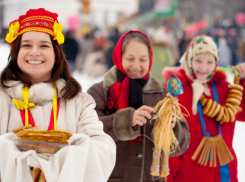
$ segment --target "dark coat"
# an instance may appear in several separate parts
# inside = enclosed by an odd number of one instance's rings
[[[154,181],[153,178],[150,174],[150,169],[152,161],[153,142],[146,137],[143,137],[143,141],[139,143],[135,142],[132,146],[129,141],[138,137],[140,133],[140,128],[138,125],[132,129],[131,123],[134,109],[130,107],[119,110],[114,114],[109,115],[109,111],[106,106],[107,98],[107,91],[116,81],[116,68],[112,67],[104,76],[104,81],[96,84],[91,87],[87,92],[95,99],[96,105],[96,110],[100,119],[104,125],[104,131],[108,134],[115,140],[117,147],[117,154],[116,165],[112,173],[109,181],[120,182],[141,182]],[[150,76],[143,90],[143,101],[145,105],[153,107],[166,96],[167,90],[155,78]],[[174,131],[180,145],[180,151],[176,151],[173,155],[176,156],[181,154],[187,150],[190,142],[189,130],[186,120],[180,122],[176,122],[176,125]],[[143,128],[143,134],[149,137],[153,127],[153,126],[149,121]],[[154,180],[156,182],[164,181],[164,179],[160,179],[158,180]]]
[[[75,62],[75,60],[79,50],[78,48],[78,44],[75,38],[66,37],[65,40],[64,45],[63,43],[62,48],[66,56],[66,59],[69,61]]]

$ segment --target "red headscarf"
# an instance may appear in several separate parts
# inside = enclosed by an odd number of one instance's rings
[[[147,79],[149,75],[150,69],[151,71],[153,53],[152,52],[152,47],[151,42],[147,35],[140,31],[134,30],[130,30],[122,35],[119,39],[114,49],[113,54],[113,59],[114,63],[119,71],[121,71],[125,76],[124,80],[121,82],[117,82],[111,87],[110,91],[111,95],[114,99],[111,99],[118,103],[116,103],[112,104],[111,108],[116,105],[116,109],[119,110],[125,108],[127,108],[129,105],[129,91],[130,79],[127,75],[126,71],[123,69],[122,62],[122,44],[125,36],[130,33],[135,32],[139,33],[146,37],[148,39],[150,46],[150,60],[149,69],[147,73],[142,79]],[[111,102],[109,100],[109,104],[108,102],[107,105],[109,108],[110,110],[110,106]]]

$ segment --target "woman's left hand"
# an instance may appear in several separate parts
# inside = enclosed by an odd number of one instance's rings
[[[234,71],[238,71],[239,75],[239,76],[241,79],[245,79],[245,63],[241,63],[235,66],[232,66],[232,67]]]

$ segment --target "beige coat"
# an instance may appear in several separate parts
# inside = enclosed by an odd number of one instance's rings
[[[72,133],[79,133],[88,135],[95,147],[102,166],[105,177],[108,178],[113,169],[115,164],[116,150],[116,146],[112,138],[103,131],[103,123],[99,121],[98,116],[95,110],[95,103],[93,99],[89,94],[80,92],[75,98],[65,100],[61,98],[60,103],[59,114],[57,120],[57,130],[66,130]],[[21,120],[20,111],[16,107],[12,100],[12,99],[16,99],[23,100],[21,89],[22,89],[23,85],[22,83],[16,81],[12,81],[7,84],[15,86],[7,89],[0,89],[0,134],[2,135],[12,131],[12,129],[19,127],[23,125]],[[36,126],[38,126],[42,129],[47,130],[49,125],[51,111],[52,109],[52,100],[54,95],[54,91],[51,83],[40,83],[34,85],[29,88],[29,102],[37,104],[35,108],[31,110],[32,115],[34,119]],[[65,80],[58,80],[56,84],[58,91],[58,97],[60,97],[60,93],[61,89],[65,86]]]

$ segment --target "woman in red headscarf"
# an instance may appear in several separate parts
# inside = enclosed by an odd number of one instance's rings
[[[87,91],[96,100],[96,110],[100,119],[104,125],[104,131],[114,139],[117,145],[117,156],[116,165],[109,181],[116,179],[117,182],[150,181],[164,181],[164,179],[154,179],[150,174],[150,169],[152,162],[152,150],[154,146],[153,142],[143,136],[150,136],[153,127],[150,123],[152,108],[161,100],[165,97],[167,90],[163,87],[161,83],[149,74],[152,63],[152,49],[150,40],[145,34],[139,31],[129,31],[122,35],[115,47],[113,54],[113,58],[115,65],[104,75],[104,81],[94,85]],[[171,125],[178,140],[180,145],[180,150],[173,155],[181,155],[188,147],[190,141],[188,127],[186,121],[181,122],[177,122],[173,120]]]

